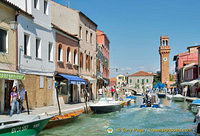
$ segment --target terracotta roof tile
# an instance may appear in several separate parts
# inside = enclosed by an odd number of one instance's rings
[[[111,80],[109,81],[116,81],[118,80],[114,77],[109,79]]]
[[[137,72],[131,75],[129,75],[129,77],[136,76],[152,76],[154,75],[147,72],[141,71],[140,71],[138,72]]]

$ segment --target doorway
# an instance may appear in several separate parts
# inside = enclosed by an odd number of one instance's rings
[[[73,101],[73,84],[70,84],[70,103],[74,102]]]
[[[13,81],[11,80],[5,80],[5,86],[4,90],[5,88],[4,93],[4,111],[5,113],[9,113],[10,109],[10,95],[13,85]]]

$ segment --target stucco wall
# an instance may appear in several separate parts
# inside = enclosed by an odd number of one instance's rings
[[[75,41],[71,39],[56,32],[56,55],[55,59],[56,65],[56,71],[60,73],[64,73],[68,74],[77,75],[78,73],[78,67],[76,66],[74,66],[74,52],[76,49],[77,53],[78,56],[78,43],[79,45],[78,41]],[[62,45],[63,53],[63,62],[58,62],[58,48],[60,44]],[[68,47],[70,47],[71,55],[71,64],[67,64],[67,51]]]
[[[15,10],[12,9],[7,6],[4,5],[0,3],[0,17],[2,21],[0,24],[0,28],[7,31],[8,41],[8,53],[0,53],[0,69],[15,71],[16,69],[16,31],[10,29],[10,24],[9,26],[10,21],[14,21],[15,19]]]
[[[20,67],[19,68],[20,71],[24,73],[34,74],[38,74],[52,76],[55,70],[55,62],[54,60],[50,62],[48,59],[48,49],[49,43],[52,43],[53,49],[53,58],[55,58],[55,32],[54,34],[53,30],[49,30],[35,24],[34,24],[32,20],[22,15],[21,14],[18,18],[18,23],[19,21],[18,28],[18,51],[19,57],[18,62]],[[24,33],[29,34],[30,38],[30,56],[28,56],[24,55]],[[37,59],[36,56],[36,38],[40,38],[41,40],[41,59]]]
[[[143,85],[142,84],[142,79],[144,79],[144,83],[145,89],[148,85],[149,89],[152,89],[153,85],[153,76],[134,76],[132,77],[128,77],[128,85],[131,87],[135,87],[136,84],[138,84],[137,81],[139,78],[139,87],[141,90]],[[148,78],[148,84],[146,81]],[[129,81],[132,80],[132,83]]]

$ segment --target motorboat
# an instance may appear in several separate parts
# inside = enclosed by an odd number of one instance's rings
[[[160,104],[160,100],[156,94],[153,94],[151,98],[152,99],[145,100],[145,97],[143,103],[144,104],[140,105],[140,108],[152,107],[153,108],[159,108]]]
[[[159,98],[164,98],[166,95],[167,94],[163,92],[159,92],[158,95]]]
[[[131,96],[127,96],[126,98],[131,99],[136,99],[136,96],[129,95]]]
[[[104,97],[103,97],[96,103],[94,103],[89,105],[91,110],[95,113],[99,114],[103,113],[107,113],[112,112],[119,111],[121,110],[121,106],[119,101],[109,101]]]
[[[169,94],[166,94],[167,99],[170,100],[173,98],[173,95]]]
[[[173,101],[182,102],[184,101],[184,96],[180,95],[182,94],[177,94],[175,95],[174,95],[172,99]]]
[[[197,113],[200,106],[200,99],[198,99],[194,100],[189,106],[189,108],[193,113]]]
[[[35,136],[39,134],[47,124],[52,117],[53,116],[41,115],[15,115],[10,118],[1,119],[0,122],[0,135],[3,136]]]
[[[143,96],[143,93],[136,93],[136,96]]]

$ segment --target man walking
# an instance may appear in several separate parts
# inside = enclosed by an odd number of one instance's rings
[[[22,84],[20,84],[19,87],[20,100],[19,104],[19,108],[21,113],[24,112],[23,102],[24,100],[25,95],[25,91]]]

